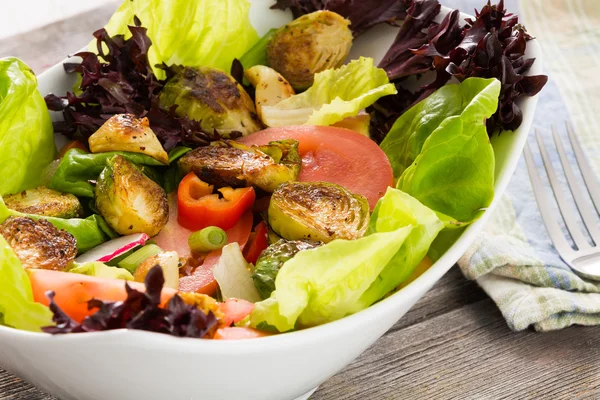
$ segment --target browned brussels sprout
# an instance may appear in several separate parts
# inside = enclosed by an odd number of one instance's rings
[[[369,223],[369,205],[367,199],[361,195],[355,195],[340,185],[323,182],[291,182],[280,185],[272,195],[268,211],[268,221],[273,230],[282,237],[288,240],[296,240],[307,239],[326,243],[336,239],[356,239],[363,236]]]
[[[34,220],[32,218],[11,216],[0,225],[0,233],[7,241],[21,262],[24,268],[32,268],[56,270],[62,270],[71,264],[77,254],[77,242],[74,236],[64,230],[60,230],[44,219]]]
[[[118,233],[123,235],[135,233],[145,233],[151,236],[158,234],[168,221],[168,205],[166,193],[160,186],[146,176],[133,164],[120,155],[116,155],[107,161],[107,165],[100,175],[95,189],[96,207],[109,225]]]
[[[184,116],[200,122],[201,129],[210,133],[216,132],[222,138],[234,138],[240,136],[246,136],[262,129],[253,101],[243,88],[232,76],[218,69],[206,67],[174,67],[175,75],[169,79],[160,96],[160,106],[164,109],[169,110],[176,105],[175,113],[180,117]]]
[[[296,140],[289,139],[281,141],[275,141],[263,146],[249,146],[233,141],[222,141],[214,142],[209,146],[198,148],[190,152],[180,159],[179,163],[182,170],[186,173],[192,171],[203,181],[218,187],[230,186],[235,187],[255,186],[268,192],[273,192],[277,186],[284,182],[296,180],[300,170],[301,160],[298,151],[298,144]]]
[[[340,67],[348,55],[352,44],[353,37],[349,27],[350,22],[338,14],[330,11],[317,11],[300,17],[281,28],[276,32],[267,45],[267,57],[269,65],[281,74],[298,90],[306,89],[312,85],[315,74],[328,69]]]
[[[58,192],[54,190],[44,187],[37,187],[39,188],[25,190],[21,192],[3,197],[5,203],[8,208],[22,213],[62,218],[74,218],[83,216],[83,209],[77,197],[72,194]]]

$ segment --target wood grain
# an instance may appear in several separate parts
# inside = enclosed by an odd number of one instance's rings
[[[454,268],[439,282],[385,335],[348,367],[322,385],[311,400],[349,399],[552,399],[600,399],[600,328],[585,328],[575,327],[554,333],[511,332],[494,304],[476,284],[463,278],[458,268]],[[115,8],[109,5],[65,21],[50,25],[33,32],[0,41],[0,57],[16,56],[24,60],[38,73],[62,59],[68,54],[86,45],[91,40],[91,32],[104,25]],[[54,398],[0,369],[0,400],[50,400]],[[471,0],[456,0],[463,9]]]
[[[92,33],[105,25],[116,8],[116,4],[110,4],[92,11],[80,14],[72,18],[51,24],[34,31],[7,38],[0,41],[0,58],[10,56],[17,57],[24,61],[38,74],[59,62],[71,54],[86,46],[94,38]]]

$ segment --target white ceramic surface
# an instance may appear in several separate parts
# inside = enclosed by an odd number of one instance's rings
[[[306,398],[313,389],[346,366],[382,335],[397,321],[451,268],[468,247],[489,217],[489,211],[465,231],[455,244],[428,270],[410,285],[366,310],[332,323],[301,331],[258,339],[238,341],[215,341],[179,338],[139,331],[116,331],[58,336],[29,333],[0,326],[0,365],[63,400],[140,399],[151,400],[228,399],[291,400],[299,397]],[[537,99],[532,97],[521,102],[525,120],[518,131],[493,139],[497,160],[496,200],[491,204],[493,209],[513,174],[531,125]],[[380,27],[360,38],[352,53],[380,58],[394,38],[394,28]],[[251,19],[261,34],[271,27],[280,25],[287,17],[266,9],[270,1],[254,0]],[[66,76],[60,64],[39,77],[41,93],[63,93],[71,87],[72,79]],[[541,53],[537,42],[528,43],[528,56],[538,58],[530,73],[541,74]]]

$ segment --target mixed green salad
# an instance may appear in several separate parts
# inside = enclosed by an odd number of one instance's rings
[[[529,36],[516,16],[506,13],[503,3],[486,5],[466,25],[455,10],[440,21],[438,0],[380,0],[367,2],[315,0],[278,0],[271,8],[292,10],[294,20],[260,37],[250,22],[249,0],[126,0],[77,60],[63,66],[78,79],[67,95],[38,94],[36,76],[22,61],[12,58],[0,59],[0,246],[0,324],[19,329],[59,334],[127,328],[205,339],[253,338],[315,326],[361,311],[412,281],[442,255],[467,225],[479,218],[493,200],[495,160],[490,137],[517,128],[523,117],[516,100],[539,93],[547,77],[525,75],[534,61],[524,55]],[[381,22],[400,27],[394,43],[378,67],[371,57],[348,58],[354,39]],[[67,143],[57,152],[54,135],[66,137]],[[48,110],[61,113],[62,118],[52,124]]]

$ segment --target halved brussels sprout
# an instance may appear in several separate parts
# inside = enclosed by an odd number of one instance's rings
[[[133,164],[120,155],[116,155],[107,161],[107,165],[100,175],[95,190],[95,202],[97,208],[106,221],[118,234],[125,235],[135,233],[145,233],[151,236],[158,234],[168,221],[168,205],[166,193],[160,186],[146,176]]]
[[[263,299],[268,298],[275,289],[275,280],[278,273],[284,263],[293,257],[300,251],[315,248],[321,245],[321,242],[305,241],[289,241],[281,239],[264,250],[258,259],[252,276],[255,286]]]
[[[9,216],[0,226],[0,235],[4,237],[21,262],[24,268],[59,270],[63,270],[71,264],[77,255],[77,240],[73,235],[64,230],[60,230],[45,219],[34,220],[29,217]]]
[[[108,119],[88,140],[91,153],[96,153],[116,151],[125,151],[145,154],[154,158],[165,165],[169,164],[168,155],[149,125],[148,118],[137,118],[131,114],[118,114]]]
[[[275,141],[263,146],[249,146],[233,141],[222,141],[212,142],[210,146],[198,148],[190,152],[180,159],[179,164],[182,170],[186,173],[193,171],[202,181],[218,187],[245,187],[251,185],[272,193],[277,186],[284,182],[295,181],[300,171],[301,159],[298,150],[298,141],[291,139],[279,141]]]
[[[44,187],[37,187],[39,188],[25,190],[15,194],[7,195],[3,197],[5,203],[8,208],[22,213],[62,218],[74,218],[83,216],[83,208],[77,197],[72,194],[63,193]]]
[[[184,116],[200,122],[201,128],[207,132],[217,132],[222,138],[232,138],[249,135],[262,129],[261,123],[258,119],[253,101],[243,88],[232,76],[220,70],[208,67],[171,67],[176,74],[168,80],[160,95],[160,106],[164,109],[169,110],[176,105],[175,113],[180,117]]]
[[[363,236],[369,223],[369,205],[367,199],[361,195],[354,195],[342,186],[336,184],[323,182],[291,182],[280,185],[272,195],[268,211],[268,219],[272,229],[282,237],[289,240],[307,239],[316,241],[329,242],[335,239],[356,239]]]
[[[287,80],[283,76],[273,69],[262,65],[257,65],[245,70],[244,74],[246,78],[255,88],[255,97],[256,109],[259,117],[262,121],[262,106],[273,106],[282,101],[294,95],[295,91]]]
[[[267,57],[269,65],[281,74],[297,89],[302,90],[312,86],[314,74],[332,68],[337,68],[341,66],[348,55],[352,44],[353,37],[349,27],[350,22],[338,14],[330,11],[317,11],[298,18],[278,30],[267,45]]]

